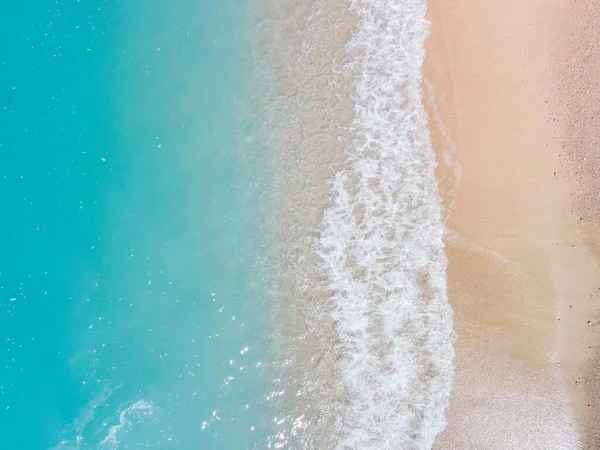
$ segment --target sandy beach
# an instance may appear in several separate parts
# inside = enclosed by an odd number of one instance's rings
[[[562,5],[545,0],[499,2],[488,0],[429,0],[428,17],[432,24],[424,75],[434,89],[426,94],[433,142],[440,161],[438,176],[447,212],[445,241],[449,261],[448,280],[449,298],[455,312],[456,347],[456,371],[446,430],[437,437],[436,449],[520,448],[537,449],[600,448],[598,413],[598,309],[600,305],[600,274],[597,255],[597,170],[592,169],[598,147],[590,144],[597,128],[588,126],[593,117],[592,98],[584,94],[594,72],[594,56],[580,42],[593,42],[597,35],[589,1]]]

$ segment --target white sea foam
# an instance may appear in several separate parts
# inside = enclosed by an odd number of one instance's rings
[[[153,414],[152,404],[144,400],[139,400],[120,412],[119,415],[119,423],[110,427],[106,436],[100,443],[98,447],[100,449],[107,449],[116,450],[119,446],[118,434],[123,430],[126,431],[132,427],[132,423],[129,417],[133,416],[137,418],[138,420],[145,416],[148,416]]]
[[[350,6],[360,21],[348,45],[350,70],[357,75],[356,116],[351,128],[354,150],[350,156],[350,168],[337,174],[333,182],[335,201],[324,213],[319,248],[331,292],[330,312],[335,320],[344,356],[341,363],[341,380],[349,394],[349,402],[336,430],[336,449],[431,449],[435,436],[446,426],[444,411],[448,404],[453,373],[453,348],[452,311],[448,303],[445,272],[447,264],[442,241],[443,228],[441,207],[434,173],[436,162],[431,146],[422,96],[424,41],[428,32],[425,0],[350,0]]]
[[[87,403],[82,409],[79,414],[68,427],[63,430],[61,434],[68,438],[62,440],[50,450],[80,450],[85,443],[84,437],[91,423],[95,420],[97,411],[100,406],[106,403],[113,393],[122,387],[119,385],[113,385],[106,383],[100,387],[98,394]],[[84,351],[70,360],[72,364],[85,355]]]

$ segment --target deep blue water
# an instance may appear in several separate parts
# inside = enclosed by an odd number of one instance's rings
[[[198,449],[261,448],[268,430],[262,404],[266,391],[264,327],[260,320],[267,303],[267,281],[255,274],[262,255],[261,200],[266,186],[262,166],[261,133],[256,117],[244,116],[249,81],[244,7],[239,0],[163,1],[33,0],[29,2],[4,1],[0,3],[0,319],[0,450],[125,448]]]

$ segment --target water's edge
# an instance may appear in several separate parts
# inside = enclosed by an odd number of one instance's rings
[[[280,276],[284,302],[277,314],[283,326],[279,351],[286,356],[279,398],[287,411],[274,442],[294,448],[431,448],[435,437],[445,426],[444,411],[448,404],[454,368],[452,313],[447,297],[442,211],[435,175],[436,160],[431,145],[423,98],[424,41],[430,27],[425,18],[426,1],[410,0],[383,5],[371,0],[305,2],[301,5],[284,2],[270,5],[270,54],[281,96],[278,111],[284,135],[279,141],[282,202],[280,223],[281,247]]]

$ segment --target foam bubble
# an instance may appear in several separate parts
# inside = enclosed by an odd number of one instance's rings
[[[349,5],[360,21],[348,45],[349,69],[357,75],[355,99],[356,115],[350,129],[354,150],[350,156],[350,168],[336,174],[333,183],[335,202],[324,214],[319,247],[331,293],[330,312],[335,321],[343,354],[340,370],[341,381],[349,393],[349,402],[335,431],[335,447],[368,449],[431,448],[435,437],[446,425],[444,411],[448,404],[453,373],[453,348],[452,311],[447,301],[446,272],[447,261],[443,249],[443,222],[434,171],[437,162],[431,147],[426,115],[422,101],[422,67],[428,23],[425,19],[426,4],[425,0],[351,0]]]

